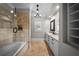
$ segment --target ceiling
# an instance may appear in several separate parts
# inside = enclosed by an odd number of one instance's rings
[[[38,3],[39,5],[39,12],[43,17],[47,17],[52,15],[56,10],[56,7],[57,3]],[[15,8],[18,10],[22,9],[27,10],[31,10],[31,14],[33,17],[35,13],[36,15],[36,10],[37,6],[36,8],[37,3],[9,3],[8,5],[12,7],[13,8],[17,7]]]
[[[56,10],[57,3],[39,3],[39,14],[43,15],[41,16],[44,17],[48,17],[52,15]],[[34,16],[35,13],[36,15],[36,7],[37,9],[36,5],[38,5],[36,3],[32,3],[30,6],[32,16]]]
[[[45,16],[50,14],[51,7],[54,5],[50,3],[39,3],[39,13],[43,16]],[[37,9],[36,5],[38,4],[33,4],[35,3],[31,4],[31,8],[32,14],[33,16],[36,12],[36,7]]]
[[[29,3],[9,3],[8,5],[12,7],[13,8],[17,7],[16,8],[17,10],[22,9],[29,10],[30,6],[29,8]]]

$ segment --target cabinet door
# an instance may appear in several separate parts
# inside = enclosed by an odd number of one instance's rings
[[[56,41],[53,37],[51,43],[51,48],[54,54],[54,55],[58,56],[58,41]]]
[[[55,40],[54,39],[54,43],[53,50],[55,55],[58,56],[58,42]]]
[[[53,37],[49,37],[49,46],[51,49],[52,45],[52,40],[51,42],[52,38]]]
[[[58,56],[58,41],[52,37],[46,34],[45,37],[46,42],[47,40],[48,45],[54,54],[54,55]]]
[[[51,36],[50,41],[50,47],[53,52],[54,44],[54,40]]]

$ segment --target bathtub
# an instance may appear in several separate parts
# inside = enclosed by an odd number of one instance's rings
[[[15,43],[11,43],[5,46],[0,48],[0,56],[16,56],[22,49],[26,44],[25,42],[13,42]]]

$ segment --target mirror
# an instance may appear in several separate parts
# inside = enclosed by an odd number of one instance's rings
[[[55,19],[51,21],[50,24],[50,31],[54,33],[52,34],[55,34]]]

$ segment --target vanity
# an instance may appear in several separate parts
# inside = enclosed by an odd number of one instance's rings
[[[59,38],[59,36],[58,35],[47,32],[45,34],[45,40],[48,46],[54,55],[55,56],[77,56],[78,55],[78,51],[73,47],[65,43],[60,41]]]
[[[59,45],[58,40],[59,40],[58,35],[53,34],[48,32],[46,32],[45,35],[45,39],[49,47],[55,56],[58,56],[58,43]]]

